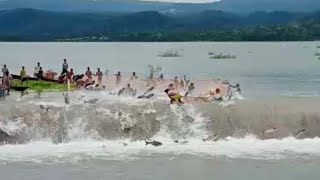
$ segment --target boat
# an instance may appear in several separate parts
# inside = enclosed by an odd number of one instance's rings
[[[40,79],[43,81],[49,82],[60,83],[61,84],[65,82],[61,80],[50,79],[43,77]]]
[[[17,91],[22,92],[28,89],[30,88],[28,87],[23,87],[19,86],[21,87],[15,86],[11,86],[10,89]]]
[[[42,77],[41,80],[43,81],[50,82],[59,83],[63,83],[63,81],[59,80],[49,79],[45,77]],[[31,77],[27,76],[28,77],[23,78],[23,80],[29,80],[38,81],[39,79],[35,77]],[[21,80],[21,76],[19,75],[11,74],[11,77],[15,80]]]
[[[17,80],[21,80],[21,76],[19,75],[11,74],[12,79]],[[38,80],[38,78],[32,77],[31,77],[28,76],[22,79],[26,80]]]

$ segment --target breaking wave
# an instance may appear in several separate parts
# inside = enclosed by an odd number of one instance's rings
[[[263,101],[239,101],[226,107],[215,103],[202,103],[179,106],[169,106],[167,98],[160,96],[150,100],[140,100],[133,98],[111,96],[104,92],[97,93],[76,94],[71,98],[73,103],[69,105],[64,105],[61,95],[47,95],[41,99],[36,100],[26,99],[17,101],[12,99],[0,103],[0,138],[2,145],[0,149],[0,161],[43,161],[50,162],[71,160],[69,161],[77,161],[89,158],[112,159],[131,159],[158,154],[175,155],[188,154],[207,157],[224,156],[232,158],[277,159],[297,156],[304,157],[311,155],[320,155],[320,130],[319,126],[320,120],[319,104],[316,100],[291,98]],[[163,143],[161,147],[146,146],[144,140],[156,140]],[[90,99],[98,99],[91,102]]]

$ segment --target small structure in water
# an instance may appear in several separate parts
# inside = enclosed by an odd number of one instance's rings
[[[211,55],[210,59],[235,59],[238,58],[234,55],[229,54],[217,53],[209,52],[210,57]]]
[[[157,55],[160,57],[181,57],[182,55],[180,51],[176,49],[169,49],[163,52],[161,52]]]
[[[213,56],[217,54],[216,53],[212,51],[211,50],[208,54],[209,56]]]

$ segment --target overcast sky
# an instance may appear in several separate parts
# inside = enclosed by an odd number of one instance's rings
[[[167,2],[182,3],[207,3],[219,1],[220,0],[140,0],[143,1],[154,1],[163,2]]]

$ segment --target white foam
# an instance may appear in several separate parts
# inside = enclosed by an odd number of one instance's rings
[[[274,160],[297,157],[302,158],[312,156],[320,156],[320,138],[299,140],[292,138],[287,138],[280,140],[259,140],[252,136],[248,136],[242,139],[230,138],[216,142],[205,142],[195,139],[190,139],[188,144],[175,144],[172,140],[166,139],[162,139],[163,145],[159,147],[145,146],[145,142],[141,141],[135,142],[129,142],[125,141],[128,145],[124,146],[122,141],[95,141],[91,140],[81,141],[75,141],[65,144],[55,145],[46,141],[41,141],[23,145],[5,145],[0,147],[0,160],[3,162],[29,161],[36,162],[77,162],[86,159],[96,158],[101,159],[128,160],[151,156],[164,155],[176,156],[183,154],[212,158],[218,156],[224,156],[230,158],[246,158],[255,159]]]
[[[136,142],[122,141],[99,141],[90,139],[90,134],[85,134],[86,121],[80,118],[75,121],[72,127],[68,130],[68,135],[71,142],[64,144],[54,145],[50,140],[46,141],[39,141],[21,145],[8,145],[0,146],[0,161],[5,162],[25,161],[42,162],[78,162],[85,159],[95,158],[102,159],[128,160],[153,155],[168,155],[172,156],[184,154],[211,158],[217,156],[224,156],[230,158],[244,158],[272,160],[286,158],[299,157],[320,156],[320,138],[298,140],[290,137],[280,140],[275,139],[269,140],[259,140],[253,136],[248,136],[241,139],[233,138],[229,138],[215,142],[203,142],[201,139],[207,137],[205,126],[206,119],[197,111],[196,107],[189,105],[170,109],[175,118],[172,118],[172,122],[164,122],[160,119],[171,114],[169,113],[158,116],[158,119],[161,123],[161,131],[154,136],[154,139],[162,142],[163,146],[159,147],[145,146],[145,142],[141,141]],[[84,93],[88,98],[98,98],[99,102],[110,103],[153,104],[148,100],[141,100],[130,97],[121,97],[109,95],[107,92]],[[176,144],[170,136],[169,131],[163,123],[172,123],[183,131],[188,132],[185,139],[190,142],[186,144]],[[20,124],[0,124],[3,128],[7,128],[7,132],[13,132],[22,127]],[[117,113],[113,113],[108,109],[101,106],[97,110],[103,114],[114,116],[115,120],[119,118]],[[133,125],[136,121],[130,118],[130,114],[123,113],[121,116],[127,120],[122,125]],[[39,102],[44,100],[30,102],[30,103],[57,106],[63,106],[57,102]],[[77,92],[71,96],[76,103],[83,103],[76,101],[84,92]],[[153,108],[141,110],[144,113],[158,113]],[[194,121],[186,125],[184,117],[189,115]],[[165,96],[154,97],[155,101],[164,100]],[[129,144],[124,147],[123,142]]]
[[[20,132],[21,131],[23,131],[21,130],[27,126],[23,123],[23,122],[21,118],[17,118],[9,120],[5,118],[1,118],[0,116],[0,129],[4,131],[8,134],[10,135],[14,135]]]

